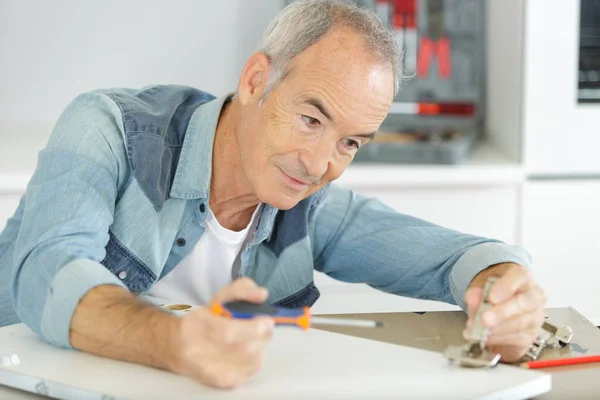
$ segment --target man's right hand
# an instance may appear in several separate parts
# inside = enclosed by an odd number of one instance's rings
[[[270,317],[259,317],[247,320],[229,319],[212,315],[208,307],[201,307],[181,318],[178,331],[178,354],[171,368],[174,372],[188,376],[208,386],[223,388],[233,388],[243,383],[259,370],[262,364],[265,350],[272,337],[274,322]],[[266,289],[258,286],[249,278],[241,278],[217,293],[211,301],[221,303],[238,300],[261,303],[266,300],[268,293]]]
[[[165,369],[190,377],[208,386],[230,388],[241,384],[260,368],[265,349],[271,338],[274,325],[272,318],[264,317],[247,320],[234,320],[212,315],[208,307],[201,307],[182,317],[175,316],[147,302],[141,301],[124,288],[113,285],[102,285],[88,291],[79,303],[71,321],[70,338],[71,345],[77,349],[102,356]],[[220,290],[214,298],[213,302],[225,302],[239,300],[260,303],[264,302],[268,295],[266,289],[259,287],[250,279],[243,278]]]

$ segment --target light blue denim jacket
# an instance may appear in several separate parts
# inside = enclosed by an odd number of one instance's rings
[[[213,141],[220,112],[226,97],[217,99],[203,91],[181,86],[152,86],[140,90],[122,89],[100,90],[80,95],[66,109],[55,126],[46,148],[40,152],[37,167],[17,210],[0,236],[0,326],[22,321],[48,341],[59,346],[70,347],[69,330],[72,315],[80,300],[91,288],[105,284],[118,285],[137,293],[144,293],[176,266],[195,245],[204,232],[209,198]],[[528,266],[531,260],[523,249],[496,241],[453,231],[394,211],[377,200],[364,197],[344,187],[331,184],[286,212],[263,204],[256,228],[241,254],[240,275],[248,276],[269,289],[269,303],[290,307],[311,306],[320,295],[313,282],[314,269],[342,281],[363,282],[386,292],[423,299],[435,299],[465,306],[463,296],[472,278],[488,266],[502,262],[514,262]]]

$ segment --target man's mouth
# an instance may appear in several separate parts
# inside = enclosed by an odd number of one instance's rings
[[[289,187],[295,190],[304,190],[308,185],[308,183],[293,177],[284,172],[281,168],[277,167],[281,173],[284,179],[284,180]]]

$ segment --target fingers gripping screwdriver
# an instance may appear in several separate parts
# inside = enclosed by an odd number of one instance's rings
[[[316,317],[312,316],[308,307],[298,308],[287,308],[277,307],[265,304],[259,304],[243,301],[234,301],[225,303],[216,303],[211,306],[211,314],[228,318],[247,319],[259,316],[265,316],[272,317],[276,325],[295,326],[307,331],[312,325],[339,325],[370,328],[375,327],[382,327],[383,323],[379,321],[352,319]]]

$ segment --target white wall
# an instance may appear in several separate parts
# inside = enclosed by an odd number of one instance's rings
[[[98,88],[113,87],[139,87],[156,83],[172,83],[190,85],[220,95],[235,89],[239,73],[245,60],[255,49],[261,35],[268,23],[283,6],[283,0],[98,0],[88,1],[72,0],[50,1],[16,0],[0,0],[0,135],[7,134],[2,128],[18,126],[20,122],[37,123],[42,126],[53,123],[70,100],[82,92]]]
[[[488,0],[486,4],[486,38],[487,42],[486,51],[486,105],[485,128],[487,138],[500,150],[513,161],[519,162],[523,161],[521,127],[522,123],[523,61],[523,46],[524,0],[504,0],[500,1]]]

